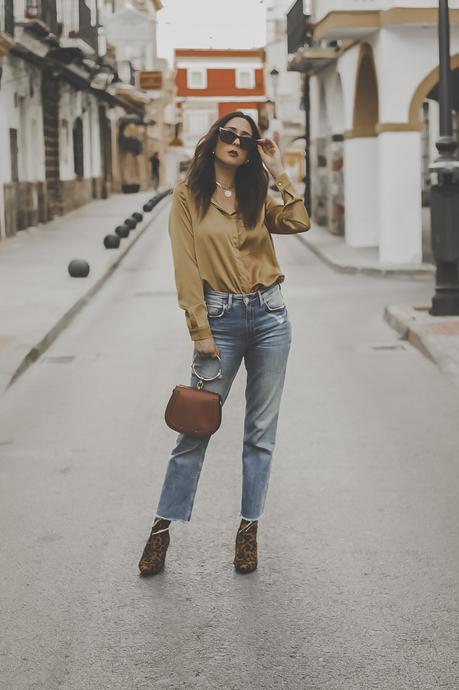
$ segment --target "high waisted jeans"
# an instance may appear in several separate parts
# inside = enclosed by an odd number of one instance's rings
[[[291,326],[280,285],[276,284],[252,293],[240,294],[222,292],[206,289],[205,294],[209,322],[214,339],[220,351],[223,378],[204,383],[204,389],[219,392],[224,403],[243,358],[247,372],[245,416],[242,461],[243,468],[242,487],[241,518],[256,520],[262,515],[269,482],[271,461],[275,443],[279,410],[291,340]],[[170,457],[165,476],[156,515],[171,520],[189,522],[199,478],[210,436],[199,438],[180,433]],[[218,372],[219,360],[211,357],[199,357],[196,361],[196,368],[203,377],[210,378]],[[190,385],[196,386],[198,379],[192,372]]]

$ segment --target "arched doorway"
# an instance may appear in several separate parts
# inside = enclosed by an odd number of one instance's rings
[[[376,134],[375,127],[378,122],[379,105],[377,81],[376,70],[371,47],[367,44],[363,44],[361,50],[357,76],[354,102],[353,119],[353,131],[360,137],[374,137]]]
[[[344,156],[346,171],[344,178],[344,194],[346,213],[346,242],[353,247],[377,247],[379,243],[379,152],[376,128],[379,110],[377,76],[372,49],[368,43],[361,44],[357,67],[354,93],[352,129],[345,131]]]

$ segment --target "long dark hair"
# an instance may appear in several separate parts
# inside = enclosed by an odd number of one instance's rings
[[[234,111],[218,119],[198,142],[194,156],[188,170],[187,182],[190,187],[200,215],[204,216],[208,210],[211,198],[216,186],[214,163],[214,153],[218,136],[218,128],[226,125],[229,120],[236,117],[242,117],[250,124],[253,138],[260,138],[259,130],[254,120],[248,115],[240,111]],[[250,228],[255,226],[266,198],[268,186],[268,176],[256,146],[248,154],[249,162],[242,165],[237,169],[235,183],[239,212],[242,216],[245,225]]]

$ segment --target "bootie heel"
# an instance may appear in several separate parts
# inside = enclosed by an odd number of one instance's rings
[[[236,537],[234,565],[235,569],[240,573],[247,573],[251,572],[257,568],[257,533],[258,521],[249,521],[242,519]]]
[[[164,567],[166,553],[170,540],[169,529],[170,521],[157,518],[154,523],[149,537],[138,565],[141,575],[153,575],[159,573]]]

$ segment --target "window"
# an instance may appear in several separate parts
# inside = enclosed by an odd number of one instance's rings
[[[207,111],[193,110],[185,111],[185,130],[187,135],[194,137],[199,137],[206,133],[209,123],[209,116]]]
[[[11,180],[16,183],[19,179],[18,170],[18,134],[16,129],[9,129],[10,151]]]
[[[251,89],[255,88],[255,73],[253,69],[236,69],[236,88],[243,89]]]
[[[62,163],[67,164],[68,162],[69,136],[69,125],[67,119],[61,120],[61,124],[59,136],[60,150],[60,156]]]
[[[74,164],[74,169],[75,173],[78,178],[82,178],[84,175],[83,150],[83,125],[81,117],[77,117],[75,121],[73,128],[73,142]]]
[[[203,89],[207,88],[207,72],[205,68],[189,68],[187,71],[187,84],[188,88],[193,89]]]

